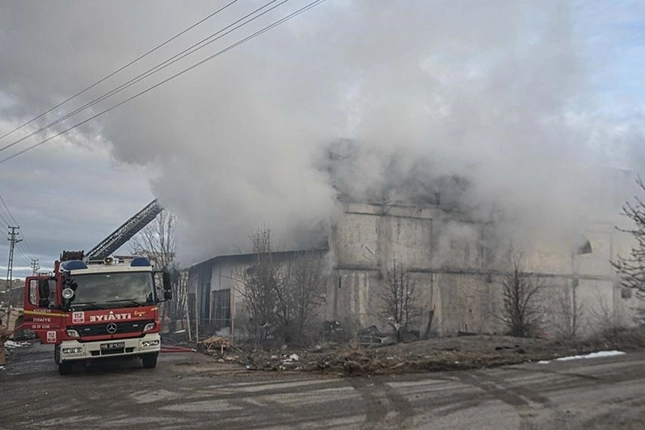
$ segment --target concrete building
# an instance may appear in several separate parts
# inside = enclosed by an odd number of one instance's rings
[[[344,210],[329,234],[329,250],[316,250],[318,257],[329,260],[328,285],[323,304],[325,319],[360,327],[375,325],[386,329],[380,310],[383,305],[378,293],[383,286],[383,272],[395,261],[406,269],[415,287],[421,315],[416,324],[422,334],[427,328],[437,335],[454,335],[460,331],[480,333],[498,333],[504,330],[500,324],[502,280],[509,271],[508,248],[494,240],[494,228],[491,224],[476,223],[437,206],[413,207],[358,203],[344,203]],[[621,317],[628,321],[630,308],[641,305],[633,296],[618,285],[610,264],[620,251],[625,256],[630,239],[607,224],[595,224],[585,229],[585,244],[577,250],[567,243],[539,243],[524,253],[524,270],[532,273],[541,285],[540,301],[544,308],[546,333],[567,324],[566,307],[572,308],[573,299],[583,310],[578,332],[597,324],[597,319]],[[233,327],[241,336],[245,321],[239,274],[254,264],[256,256],[248,254],[216,257],[191,267],[189,274],[189,290],[192,295],[191,314],[197,309],[202,326],[226,332]],[[296,256],[295,252],[274,252],[275,261],[284,263]]]
[[[500,323],[502,280],[510,270],[507,245],[491,240],[493,226],[464,219],[435,206],[425,208],[348,203],[335,228],[331,242],[336,264],[337,287],[329,291],[328,316],[340,320],[352,315],[362,327],[379,323],[374,310],[379,308],[377,289],[381,287],[383,268],[395,260],[407,269],[414,283],[422,311],[419,326],[422,330],[428,326],[430,316],[435,317],[430,327],[440,335],[451,335],[461,331],[481,333],[492,333],[504,330]],[[579,325],[591,325],[593,317],[619,311],[627,317],[626,310],[637,305],[617,284],[610,262],[616,259],[616,253],[628,250],[629,238],[608,225],[590,225],[585,231],[585,246],[577,250],[569,243],[540,243],[524,252],[524,270],[532,273],[541,285],[540,302],[544,305],[545,328],[563,325],[564,310],[555,311],[554,304],[570,301],[575,290],[576,302],[583,305],[586,320]]]
[[[405,268],[414,287],[420,313],[416,325],[422,335],[427,331],[440,336],[454,335],[461,331],[479,333],[499,333],[504,331],[501,321],[502,282],[511,270],[509,240],[500,228],[500,221],[477,221],[455,208],[455,203],[437,193],[432,199],[412,205],[346,202],[328,233],[328,249],[315,251],[328,262],[327,291],[322,304],[324,319],[355,327],[367,327],[373,325],[386,329],[381,310],[383,305],[379,292],[383,287],[384,271],[395,262]],[[522,247],[524,271],[529,272],[540,286],[540,301],[546,335],[552,335],[571,325],[571,311],[577,309],[577,333],[587,332],[603,324],[631,322],[632,310],[643,306],[631,291],[620,287],[611,264],[620,255],[627,255],[632,244],[631,236],[617,230],[615,226],[625,222],[618,215],[622,202],[627,201],[634,188],[634,174],[628,171],[602,168],[594,177],[603,187],[593,187],[602,191],[591,196],[600,208],[613,208],[609,213],[597,212],[598,221],[591,217],[578,227],[578,237],[544,238],[537,235],[530,245]],[[193,296],[191,310],[196,308],[202,325],[225,331],[234,328],[237,334],[244,326],[244,304],[239,293],[242,286],[235,274],[254,265],[254,255],[231,255],[212,258],[190,268],[189,291]],[[295,251],[276,253],[276,260],[286,262],[295,255]]]

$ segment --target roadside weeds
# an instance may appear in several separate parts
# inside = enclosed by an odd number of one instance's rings
[[[312,348],[304,349],[282,347],[276,350],[266,350],[241,347],[221,338],[213,337],[197,344],[197,349],[223,363],[235,363],[250,371],[299,371],[350,376],[380,375],[424,372],[451,371],[494,367],[547,360],[605,350],[618,350],[626,352],[645,350],[645,334],[637,330],[625,330],[610,337],[599,336],[583,341],[532,339],[490,335],[440,338],[371,348],[353,347],[349,344],[329,343],[319,344]]]

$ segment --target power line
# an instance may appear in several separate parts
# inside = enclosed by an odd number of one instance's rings
[[[15,262],[14,269],[16,264],[22,268],[29,265],[29,262],[33,259],[22,255],[17,255],[16,253],[15,257],[14,264]],[[16,250],[18,249],[16,246]]]
[[[13,223],[5,217],[5,214],[10,217],[10,215],[5,208],[6,204],[5,203],[4,207],[0,206],[0,220],[4,223],[3,227],[7,227]],[[4,201],[1,194],[0,195],[0,200]]]
[[[2,221],[2,227],[8,227],[11,223],[6,219],[2,213],[1,211],[0,214],[0,221]]]
[[[142,91],[122,101],[117,104],[94,115],[60,132],[3,159],[0,160],[0,164],[17,157],[33,149],[82,125],[148,92],[205,63],[253,39],[270,30],[295,17],[319,5],[328,0],[316,0],[301,8],[281,19],[265,27],[229,46],[177,73]]]
[[[28,134],[0,148],[0,152],[10,148],[24,141],[29,138],[46,130],[87,109],[120,92],[158,72],[188,56],[225,36],[271,11],[290,0],[284,0],[277,5],[256,16],[237,27],[215,38],[214,37],[238,23],[279,0],[272,0],[229,25],[205,38],[195,44],[124,83],[112,90],[96,98],[82,106]]]
[[[26,249],[25,255],[26,254],[28,258],[29,259],[33,258],[37,255],[36,254],[31,247],[28,242],[23,231],[23,243]]]
[[[35,255],[29,253],[23,246],[25,244],[24,239],[24,235],[22,236],[21,242],[17,243],[15,249],[15,251],[20,258],[26,262],[30,261],[31,259],[35,258]]]
[[[22,246],[24,243],[24,235],[23,237],[23,242],[19,243],[16,248],[16,250],[20,253],[21,257],[28,261],[35,258],[35,255],[28,253],[27,250],[22,248]]]
[[[4,224],[3,226],[9,228],[7,227],[13,223],[5,217],[5,214],[11,218],[11,214],[9,213],[3,198],[1,194],[0,195],[0,199],[4,205],[4,207],[0,206],[0,219]]]
[[[6,211],[10,217],[14,224],[18,225],[18,223],[14,217],[7,206],[5,201],[1,194],[0,195],[0,200]]]
[[[9,209],[4,199],[0,193],[0,201],[2,204],[6,212],[15,225],[19,224]],[[35,256],[35,254],[29,245],[23,233],[23,235],[21,241],[22,243],[23,241],[25,245],[29,251],[32,255],[33,256]],[[6,220],[0,215],[0,216],[6,223]],[[12,228],[8,226],[10,223],[7,222],[7,227]]]
[[[93,84],[71,96],[65,100],[37,116],[1,136],[0,135],[0,140],[10,135],[44,116],[49,113],[88,91],[101,83],[156,51],[207,20],[211,18],[235,3],[240,0],[233,0],[231,2],[190,26],[184,30],[162,43],[133,60],[109,74]]]

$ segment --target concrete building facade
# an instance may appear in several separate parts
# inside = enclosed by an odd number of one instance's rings
[[[414,283],[421,310],[419,325],[421,331],[429,326],[439,335],[452,335],[462,331],[480,333],[498,333],[504,330],[501,321],[502,281],[511,269],[509,245],[494,239],[495,227],[486,223],[477,223],[437,207],[411,207],[348,203],[333,232],[331,241],[338,281],[329,295],[328,315],[337,320],[353,315],[361,327],[373,324],[382,325],[375,310],[381,307],[376,290],[382,287],[382,271],[395,261],[405,267]],[[565,241],[537,243],[523,252],[523,271],[530,272],[541,287],[539,300],[543,309],[546,332],[566,323],[558,320],[566,316],[566,302],[570,307],[574,295],[582,317],[579,323],[581,330],[594,324],[594,319],[622,314],[629,321],[629,309],[641,305],[619,286],[610,262],[615,261],[617,253],[625,255],[631,242],[629,236],[606,224],[595,224],[584,229],[585,246],[580,249]]]
[[[420,315],[414,326],[423,334],[445,336],[460,332],[487,333],[502,333],[504,329],[500,319],[502,282],[511,269],[508,246],[491,223],[475,222],[458,213],[435,206],[404,206],[363,203],[344,203],[343,211],[334,224],[328,236],[329,249],[316,251],[317,255],[328,262],[327,292],[321,302],[324,319],[355,327],[375,326],[387,330],[382,311],[383,305],[379,292],[383,287],[383,272],[394,262],[405,268],[414,287]],[[579,309],[578,334],[611,320],[629,323],[631,310],[642,305],[634,296],[620,287],[610,264],[618,254],[626,255],[632,242],[627,235],[616,230],[611,223],[591,223],[583,229],[584,243],[575,247],[565,240],[537,242],[523,252],[524,269],[541,285],[539,297],[546,335],[555,335],[558,329],[568,326],[574,301]],[[240,291],[243,287],[238,274],[254,264],[254,254],[216,257],[191,267],[189,277],[189,291],[193,296],[191,307],[203,326],[225,333],[233,330],[239,336],[243,335],[245,311]],[[295,256],[295,252],[275,252],[277,262],[286,262]]]

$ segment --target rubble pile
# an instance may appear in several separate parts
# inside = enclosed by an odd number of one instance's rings
[[[500,343],[481,338],[455,341],[434,339],[436,340],[409,343],[391,344],[382,341],[374,342],[366,342],[364,337],[355,345],[332,343],[323,343],[307,349],[294,349],[290,351],[284,346],[276,351],[257,349],[242,350],[233,344],[230,339],[215,336],[200,342],[204,352],[217,358],[219,362],[237,363],[243,365],[246,370],[265,371],[307,371],[338,374],[344,376],[351,376],[385,374],[425,371],[459,370],[525,362],[532,359],[533,354],[527,354],[524,348],[517,344]],[[542,353],[535,356],[541,358],[546,355]],[[383,346],[376,347],[377,343]]]
[[[536,338],[516,338],[498,335],[483,335],[461,336],[391,344],[376,331],[362,333],[356,342],[345,343],[329,342],[316,345],[310,348],[292,348],[285,345],[274,350],[267,350],[255,347],[241,349],[234,345],[226,338],[213,337],[201,342],[204,352],[217,357],[218,361],[239,364],[247,370],[262,371],[303,371],[327,373],[343,376],[351,376],[458,370],[484,368],[554,359],[598,350],[598,342],[562,341],[552,341]],[[626,335],[616,348],[627,351],[642,350],[641,344],[645,339],[634,335],[634,339]]]
[[[373,347],[377,347],[394,344],[396,343],[396,339],[391,335],[381,333],[375,325],[374,325],[362,330],[358,332],[359,339],[361,346],[366,348]]]
[[[401,367],[404,361],[396,357],[380,357],[370,351],[357,350],[339,354],[326,354],[318,360],[311,363],[310,370],[314,370],[338,373],[351,376],[355,375],[372,374],[376,374],[381,373],[384,369]]]
[[[243,364],[246,362],[240,356],[244,351],[235,344],[232,339],[225,337],[215,335],[197,343],[197,349],[208,355],[215,357],[219,363]]]
[[[210,352],[214,350],[219,350],[219,353],[223,355],[224,353],[233,350],[241,351],[237,346],[235,346],[232,340],[228,338],[220,336],[211,336],[209,338],[199,342],[206,352]]]
[[[301,360],[301,355],[295,353],[289,354],[274,354],[264,351],[253,351],[247,354],[246,359],[244,363],[245,369],[250,370],[275,371],[280,370],[304,370],[304,366]]]
[[[442,371],[461,370],[484,367],[490,367],[503,364],[510,364],[524,361],[526,359],[509,355],[457,352],[436,352],[426,355],[406,354],[390,351],[357,350],[341,354],[327,354],[309,365],[308,370],[337,373],[343,376],[353,376],[387,374],[426,371]]]

